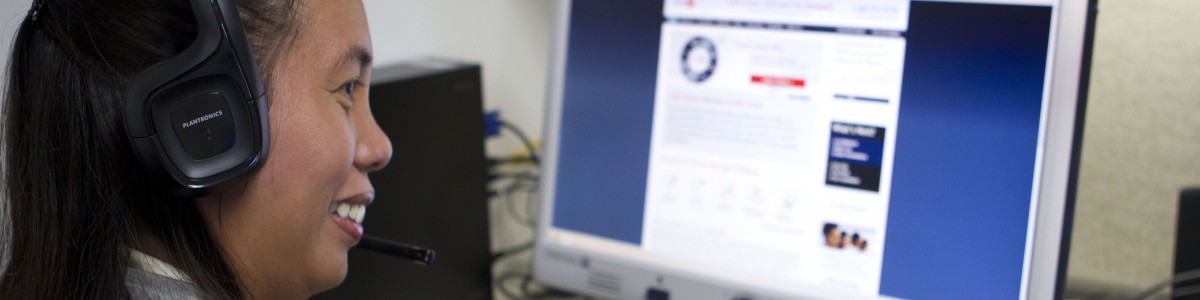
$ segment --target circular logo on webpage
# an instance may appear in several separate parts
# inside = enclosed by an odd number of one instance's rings
[[[717,53],[715,45],[713,42],[703,37],[694,37],[685,44],[681,57],[682,72],[688,80],[699,83],[707,80],[714,73],[717,62]]]

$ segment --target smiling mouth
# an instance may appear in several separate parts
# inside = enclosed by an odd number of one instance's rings
[[[354,204],[343,202],[331,202],[329,208],[330,214],[349,220],[361,225],[366,213],[366,204]]]
[[[330,203],[328,207],[328,212],[333,223],[350,237],[355,243],[362,238],[364,232],[363,223],[366,212],[366,207],[373,202],[374,192],[366,192],[351,197],[337,200]]]

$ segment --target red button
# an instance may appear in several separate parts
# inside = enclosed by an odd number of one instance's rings
[[[756,75],[752,75],[750,80],[754,83],[776,86],[780,86],[805,87],[805,80],[801,78],[793,78],[772,76]]]

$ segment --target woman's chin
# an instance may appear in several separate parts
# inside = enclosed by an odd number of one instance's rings
[[[329,264],[319,272],[315,274],[317,278],[313,278],[312,284],[313,294],[323,292],[334,288],[340,285],[345,279],[348,272],[348,250],[342,250],[334,254],[333,257],[325,262]]]

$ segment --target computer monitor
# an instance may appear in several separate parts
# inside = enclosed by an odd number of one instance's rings
[[[601,1],[563,1],[558,11],[557,46],[548,105],[542,198],[533,266],[536,279],[545,285],[604,298],[639,299],[795,299],[799,298],[1046,299],[1061,295],[1087,74],[1094,2],[1039,0],[983,1],[813,0],[609,0]]]

